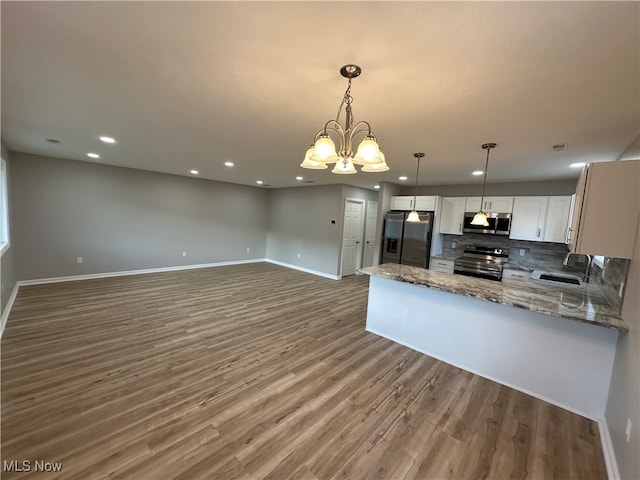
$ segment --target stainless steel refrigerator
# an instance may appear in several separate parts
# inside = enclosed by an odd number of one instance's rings
[[[408,212],[392,211],[385,216],[382,259],[382,263],[398,263],[425,268],[429,268],[434,212],[419,212],[420,222],[406,222]]]

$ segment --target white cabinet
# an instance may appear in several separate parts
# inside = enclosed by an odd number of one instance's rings
[[[502,276],[502,282],[507,283],[512,283],[521,284],[527,282],[531,274],[531,272],[515,269],[508,268],[504,268]]]
[[[416,196],[416,204],[415,209],[419,211],[435,211],[436,207],[436,202],[437,196]]]
[[[569,214],[571,210],[572,200],[572,196],[552,196],[548,198],[548,208],[545,225],[543,241],[547,242],[566,243],[568,238],[569,218]]]
[[[443,273],[448,273],[453,274],[454,268],[454,260],[436,258],[432,258],[430,262],[429,270],[437,271]]]
[[[514,201],[510,235],[511,239],[547,242],[565,243],[567,238],[569,223],[569,213],[571,208],[572,196],[532,196],[530,197],[515,197]]]
[[[513,204],[513,212],[511,222],[511,228],[509,238],[513,239],[535,241],[543,241],[548,201],[548,197],[531,196],[533,197],[515,197]]]
[[[492,213],[512,213],[514,197],[483,197],[466,197],[466,211],[471,212],[476,212],[480,210]],[[480,204],[482,199],[482,205]]]
[[[413,196],[391,196],[390,210],[405,210],[409,211],[413,209]]]
[[[575,253],[607,256],[619,258],[632,258],[636,230],[640,209],[640,199],[638,193],[640,186],[640,160],[629,160],[588,164],[583,171],[578,182],[571,229],[570,250]]]
[[[390,209],[393,210],[401,210],[410,211],[414,209],[414,203],[413,205],[414,197],[412,196],[391,196]],[[437,196],[417,196],[416,201],[415,210],[422,211],[435,211],[436,207]]]
[[[442,200],[440,223],[440,233],[445,234],[451,234],[462,235],[463,222],[467,199],[464,197],[444,197]]]

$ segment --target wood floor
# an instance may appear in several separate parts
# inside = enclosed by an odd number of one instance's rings
[[[589,420],[441,362],[364,331],[368,276],[352,276],[337,282],[265,263],[22,287],[2,339],[2,392],[1,449],[5,471],[10,460],[30,460],[31,472],[3,472],[3,478],[232,479],[327,479],[331,478],[442,479],[518,478],[537,479],[606,479],[597,425]],[[34,472],[36,461],[62,462],[62,472]]]

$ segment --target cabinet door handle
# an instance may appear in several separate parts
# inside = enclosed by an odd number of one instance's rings
[[[541,231],[541,230],[539,227],[537,230],[537,237],[540,237]]]
[[[462,232],[462,223],[460,223],[459,226],[459,232]]]
[[[489,210],[493,209],[492,208],[492,202],[493,201],[489,202]]]

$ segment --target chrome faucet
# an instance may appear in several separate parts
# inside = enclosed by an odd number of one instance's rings
[[[571,252],[570,252],[568,253],[567,253],[562,263],[563,266],[568,266],[569,264],[569,260],[572,255],[580,255],[586,257],[587,261],[586,267],[584,272],[582,272],[582,275],[584,282],[588,283],[589,279],[590,265],[591,267],[592,260],[592,256],[588,254],[575,254]]]

